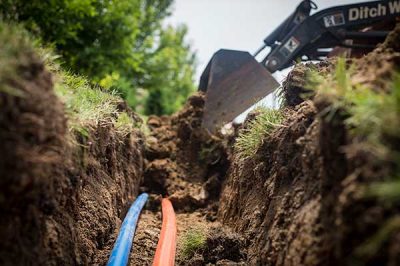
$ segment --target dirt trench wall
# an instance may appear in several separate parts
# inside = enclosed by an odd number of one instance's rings
[[[386,168],[364,154],[360,154],[348,161],[342,149],[347,137],[343,126],[340,122],[332,124],[324,122],[316,116],[317,110],[312,102],[308,101],[297,106],[295,115],[289,118],[283,128],[279,129],[266,141],[256,156],[244,161],[234,161],[222,193],[218,215],[218,220],[231,227],[237,232],[245,235],[250,241],[248,252],[248,264],[253,265],[353,265],[357,262],[361,265],[399,265],[399,251],[396,244],[400,233],[394,233],[376,253],[360,257],[355,253],[357,248],[370,239],[385,223],[389,217],[399,211],[399,207],[383,206],[373,200],[360,197],[358,193],[363,185],[379,180],[386,175]]]
[[[319,217],[319,211],[321,207],[321,180],[323,176],[322,162],[318,148],[318,140],[313,140],[318,134],[319,124],[315,121],[316,108],[308,101],[297,108],[302,113],[285,123],[285,127],[277,131],[271,139],[263,145],[256,158],[251,158],[245,161],[238,161],[234,159],[220,202],[218,217],[223,223],[233,227],[236,231],[244,233],[253,240],[249,248],[248,259],[252,264],[275,265],[313,265],[308,262],[314,258],[307,257],[324,244],[314,242],[321,240],[314,237],[318,228],[314,228],[313,224]],[[305,226],[300,232],[295,229],[303,225]],[[295,262],[301,257],[303,261]],[[304,137],[307,133],[308,137]]]
[[[242,161],[234,156],[222,193],[218,214],[218,220],[246,236],[250,241],[248,252],[248,265],[399,265],[400,261],[398,241],[400,236],[399,230],[391,231],[378,246],[372,239],[385,225],[389,218],[399,213],[400,206],[383,204],[374,199],[364,197],[359,193],[367,185],[384,179],[391,168],[390,164],[381,162],[361,147],[344,149],[354,142],[343,125],[343,118],[338,114],[328,119],[325,110],[329,103],[321,99],[308,100],[304,102],[300,99],[286,114],[286,121],[268,137],[264,139],[263,144],[255,156]],[[400,56],[399,50],[387,43],[397,44],[392,33],[387,42],[370,54],[358,60],[355,79],[376,89],[386,90],[393,69],[398,69]],[[376,249],[359,249],[366,244],[375,245]]]
[[[127,136],[122,136],[115,131],[112,124],[96,125],[91,129],[88,136],[69,134],[63,105],[54,94],[52,77],[32,51],[19,51],[25,54],[21,57],[15,75],[4,79],[8,88],[17,89],[22,95],[0,91],[0,210],[0,265],[60,265],[105,264],[122,218],[136,195],[143,177],[143,139],[141,133],[135,131]]]

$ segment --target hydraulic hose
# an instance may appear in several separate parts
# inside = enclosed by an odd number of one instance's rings
[[[168,199],[164,198],[162,201],[162,225],[159,242],[158,243],[153,264],[153,266],[173,266],[175,262],[176,242],[176,231],[177,233],[176,224],[176,220],[174,211],[173,207],[171,203]]]
[[[134,235],[138,219],[141,211],[148,198],[148,193],[142,193],[135,201],[131,206],[121,226],[119,234],[114,246],[107,264],[109,266],[123,266],[127,265]]]

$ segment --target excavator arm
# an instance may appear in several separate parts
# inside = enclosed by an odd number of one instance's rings
[[[295,26],[284,32],[286,37],[278,39],[271,45],[273,38],[276,34],[274,32],[264,40],[265,44],[271,47],[271,51],[262,62],[270,73],[289,67],[298,59],[307,60],[322,60],[335,47],[339,46],[357,49],[374,48],[378,42],[384,40],[389,31],[361,31],[361,30],[381,21],[395,21],[396,17],[400,15],[400,1],[396,1],[378,1],[354,4],[330,8],[319,12],[305,18],[301,22],[296,25],[288,23]],[[369,40],[369,44],[356,44],[357,40]],[[301,5],[305,3],[314,3],[311,1],[303,1]]]
[[[340,46],[358,50],[372,49],[387,36],[389,31],[381,30],[363,30],[373,26],[378,23],[395,24],[396,17],[400,15],[400,0],[386,0],[360,3],[334,7],[323,10],[311,15],[311,11],[318,8],[312,0],[305,0],[300,3],[292,14],[268,36],[264,40],[263,46],[252,56],[249,52],[221,49],[215,53],[200,78],[199,90],[205,92],[206,96],[205,107],[203,117],[203,127],[214,133],[220,126],[232,120],[260,99],[273,92],[280,85],[270,74],[291,66],[297,61],[321,60],[328,56],[334,48]],[[269,46],[269,52],[261,62],[255,61],[255,56]]]

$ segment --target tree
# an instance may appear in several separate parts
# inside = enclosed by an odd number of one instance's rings
[[[143,86],[149,88],[149,96],[145,108],[145,113],[150,114],[154,113],[159,115],[172,113],[184,103],[187,95],[191,93],[194,89],[193,78],[193,65],[195,60],[194,56],[190,52],[190,47],[184,44],[184,39],[188,30],[185,26],[181,26],[176,29],[169,27],[161,31],[158,47],[146,63],[145,68],[150,70],[151,73],[158,73],[157,77],[153,77],[143,81]],[[162,99],[157,106],[157,99]]]
[[[25,27],[39,37],[46,43],[54,46],[57,52],[62,55],[66,68],[87,76],[95,82],[117,89],[134,109],[138,101],[138,95],[137,90],[141,88],[148,91],[148,100],[144,99],[146,113],[153,113],[161,114],[170,113],[178,109],[188,95],[193,90],[194,54],[184,40],[188,30],[183,26],[176,28],[162,26],[163,20],[170,15],[171,0],[50,0],[44,1],[34,0],[30,1],[20,0],[1,0],[0,5],[0,13],[4,19],[16,21],[23,23]]]

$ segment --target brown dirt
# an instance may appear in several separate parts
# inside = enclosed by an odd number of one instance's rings
[[[153,261],[158,241],[160,234],[162,217],[160,211],[156,212],[145,210],[141,214],[137,228],[130,257],[130,266],[143,265],[151,265]]]
[[[229,165],[228,157],[226,151],[226,144],[222,136],[218,136],[212,135],[205,131],[201,126],[204,102],[204,96],[200,94],[190,97],[182,111],[170,117],[166,116],[158,117],[154,116],[150,116],[148,120],[148,125],[151,131],[150,135],[147,139],[146,157],[148,161],[146,169],[144,186],[149,190],[166,195],[178,194],[182,190],[193,190],[193,193],[184,193],[191,195],[195,199],[197,194],[198,202],[203,198],[212,198],[219,193],[220,184],[223,180],[224,174]],[[207,186],[201,186],[207,182]],[[199,196],[202,192],[204,195]]]
[[[367,184],[384,179],[393,169],[390,163],[379,160],[361,146],[353,147],[357,140],[350,138],[343,124],[343,118],[339,113],[327,120],[325,112],[330,100],[317,97],[313,100],[297,101],[299,89],[294,86],[289,97],[295,107],[287,112],[284,124],[264,140],[263,144],[255,156],[244,161],[240,161],[233,157],[231,167],[222,192],[218,214],[218,221],[233,228],[236,232],[244,234],[250,242],[247,263],[251,265],[399,265],[400,261],[398,241],[400,233],[398,230],[391,232],[375,254],[359,251],[384,225],[390,217],[399,213],[400,206],[383,204],[374,199],[364,197],[360,193]],[[398,46],[400,27],[396,34],[392,34],[389,41],[365,57],[355,62],[357,66],[355,80],[371,86],[375,89],[386,90],[393,71],[400,66]],[[388,43],[397,44],[392,47]],[[298,79],[302,81],[302,74]]]
[[[138,227],[130,263],[130,265],[151,265],[157,243],[161,216],[157,195],[168,196],[172,203],[177,214],[178,247],[182,238],[189,229],[198,227],[210,233],[207,238],[207,249],[203,250],[192,258],[184,258],[180,256],[180,247],[177,253],[177,265],[204,265],[209,263],[213,264],[226,265],[222,260],[229,264],[229,261],[237,263],[245,258],[245,251],[240,248],[245,246],[239,235],[232,233],[227,229],[223,229],[221,224],[215,222],[218,207],[217,202],[226,171],[229,165],[227,150],[227,140],[222,135],[218,136],[211,135],[201,128],[201,120],[203,112],[204,95],[198,94],[189,98],[183,110],[172,116],[149,117],[148,122],[150,133],[147,138],[145,175],[142,190],[150,193],[152,199],[149,203],[148,210],[143,217],[146,222],[140,222]]]
[[[136,129],[127,136],[121,136],[115,130],[111,122],[98,125],[92,125],[88,136],[69,132],[63,105],[54,94],[52,77],[32,51],[15,77],[7,80],[9,86],[24,91],[26,98],[0,93],[0,128],[1,152],[4,156],[0,162],[1,175],[0,200],[2,211],[0,222],[0,235],[3,241],[0,245],[0,264],[8,265],[31,264],[56,265],[105,265],[114,244],[122,220],[139,189],[150,192],[150,198],[140,219],[130,260],[131,265],[151,265],[159,235],[161,220],[159,195],[169,196],[177,212],[179,238],[194,224],[200,224],[208,230],[214,223],[218,207],[217,201],[229,162],[224,137],[211,135],[203,130],[200,124],[204,99],[202,95],[192,96],[182,111],[171,117],[151,117],[148,122],[151,132],[144,144],[143,135]],[[201,255],[203,263],[227,263],[240,261],[245,258],[243,239],[218,224],[213,227],[213,233],[207,238],[209,249],[205,249]],[[121,102],[119,109],[128,113],[135,119],[135,115]],[[187,264],[186,260],[179,260],[183,264]]]
[[[190,97],[182,111],[170,117],[149,117],[148,124],[151,132],[147,139],[146,157],[147,159],[143,190],[169,197],[173,204],[176,211],[181,212],[193,211],[210,205],[218,198],[220,190],[229,162],[226,150],[226,142],[222,136],[213,136],[201,128],[201,120],[203,112],[204,96],[199,94]]]
[[[392,169],[391,165],[376,158],[349,136],[339,112],[328,120],[324,112],[330,101],[317,96],[311,99],[303,96],[306,73],[311,66],[322,72],[332,71],[330,63],[296,66],[285,83],[283,92],[287,106],[285,123],[264,140],[256,155],[245,160],[239,160],[233,153],[232,147],[238,131],[236,126],[232,136],[212,135],[201,128],[204,100],[201,94],[191,96],[183,110],[172,116],[150,117],[147,123],[150,131],[145,141],[138,129],[127,136],[118,135],[111,123],[93,125],[88,138],[77,133],[69,134],[63,105],[54,94],[51,76],[32,52],[28,52],[18,69],[18,75],[7,80],[8,85],[23,92],[26,97],[17,97],[0,91],[0,153],[3,157],[0,161],[0,206],[2,213],[0,220],[0,265],[89,265],[105,265],[115,240],[121,221],[139,190],[149,192],[150,198],[140,218],[130,258],[130,265],[151,265],[157,243],[161,225],[160,196],[169,196],[177,213],[178,241],[177,265],[400,265],[400,231],[393,231],[376,253],[367,254],[359,249],[381,228],[388,218],[399,213],[400,206],[383,204],[374,199],[362,197],[359,192],[370,182],[383,180]],[[400,66],[399,28],[389,36],[385,43],[367,56],[358,60],[354,80],[385,91],[392,74],[391,70]],[[203,228],[207,233],[206,245],[189,258],[183,258],[180,254],[182,238],[191,228]],[[133,115],[122,102],[119,108]]]
[[[178,230],[177,234],[178,240],[177,255],[176,265],[214,265],[216,264],[223,265],[227,264],[220,264],[224,262],[235,265],[239,265],[245,261],[246,257],[246,240],[238,234],[234,233],[228,228],[217,222],[210,222],[206,214],[199,212],[191,212],[187,213],[182,213],[177,215],[177,224]],[[199,250],[190,258],[184,258],[181,254],[183,239],[190,230],[202,230],[206,236],[205,246]]]
[[[137,193],[143,177],[142,137],[140,133],[135,131],[125,137],[118,134],[111,124],[93,125],[88,138],[77,134],[72,136],[68,134],[67,123],[63,105],[54,94],[51,74],[45,70],[43,65],[32,52],[26,51],[27,60],[20,63],[15,77],[8,79],[8,86],[19,89],[24,95],[20,98],[0,91],[0,153],[3,157],[0,161],[0,206],[1,210],[0,227],[0,265],[52,265],[103,264],[107,259],[112,243],[112,239],[127,209]],[[71,143],[71,139],[75,139],[76,143]]]

